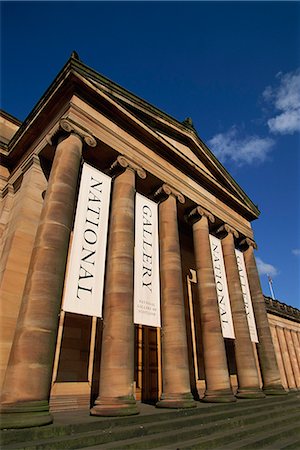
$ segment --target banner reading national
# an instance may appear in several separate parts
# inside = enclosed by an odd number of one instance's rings
[[[108,225],[111,183],[111,178],[100,171],[92,167],[85,163],[83,166],[76,212],[71,250],[68,265],[64,295],[63,306],[64,311],[91,316],[102,317],[103,293]]]

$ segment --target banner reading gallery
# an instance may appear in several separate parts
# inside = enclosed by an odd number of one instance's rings
[[[134,323],[156,327],[161,327],[160,312],[160,290],[159,267],[159,252],[158,229],[158,208],[157,204],[137,192],[136,196],[135,219],[135,262],[134,293]]]

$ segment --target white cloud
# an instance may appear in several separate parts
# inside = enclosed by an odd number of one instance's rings
[[[263,262],[261,258],[257,257],[256,258],[257,266],[259,274],[262,275],[269,275],[272,277],[278,275],[278,270],[272,265],[268,263]]]
[[[292,254],[296,256],[300,256],[300,249],[293,249],[292,252]]]
[[[221,162],[232,161],[240,166],[246,164],[260,163],[264,162],[275,143],[273,139],[269,138],[262,138],[256,135],[244,136],[240,136],[236,126],[234,126],[226,132],[215,135],[208,143],[217,157]]]
[[[292,134],[296,131],[300,130],[300,109],[297,110],[287,111],[273,118],[269,119],[267,123],[271,132],[275,134],[277,133],[282,134]]]
[[[280,73],[276,74],[280,84],[276,87],[267,86],[263,93],[264,100],[272,104],[278,112],[278,114],[268,120],[269,131],[275,134],[292,134],[297,131],[300,131],[300,69],[295,70],[295,71],[284,74]]]

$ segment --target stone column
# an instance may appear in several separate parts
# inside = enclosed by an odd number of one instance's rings
[[[291,334],[291,330],[284,328],[284,333],[287,345],[288,351],[290,358],[293,374],[294,374],[295,384],[298,389],[300,388],[300,373],[299,369],[295,350]]]
[[[249,286],[252,302],[259,341],[257,347],[263,383],[263,390],[266,394],[271,395],[286,394],[281,382],[280,372],[277,363],[265,305],[264,298],[262,292],[257,268],[254,253],[254,248],[257,248],[255,242],[247,238],[240,243],[242,249],[246,248],[244,252],[244,258],[246,267]]]
[[[297,360],[299,369],[300,371],[300,345],[297,336],[297,332],[293,330],[291,330],[292,341],[293,341],[294,346]]]
[[[288,384],[287,382],[286,375],[284,367],[278,338],[276,330],[276,326],[272,325],[271,325],[270,329],[273,343],[277,362],[283,387],[285,390],[287,394],[288,392]]]
[[[283,329],[282,327],[276,326],[276,330],[280,348],[281,353],[284,367],[286,375],[288,385],[288,389],[292,391],[297,390],[293,372],[290,359],[286,341]]]
[[[133,311],[133,290],[134,250],[134,210],[135,188],[135,171],[141,179],[146,177],[145,171],[120,155],[113,166],[113,170],[120,168],[124,171],[114,179],[111,209],[108,248],[105,292],[104,299],[103,330],[100,375],[99,395],[91,411],[91,415],[104,416],[117,416],[139,414],[133,392],[134,370],[134,334]]]
[[[165,184],[157,191],[156,196],[162,200],[159,206],[160,259],[161,293],[162,331],[162,364],[163,392],[161,398],[157,403],[157,407],[174,408],[188,408],[196,406],[196,404],[191,393],[188,362],[186,329],[182,279],[182,272],[180,248],[177,218],[177,200],[182,203],[185,201],[183,196]]]
[[[23,294],[32,251],[43,205],[42,192],[47,188],[47,181],[40,165],[39,157],[33,154],[19,167],[13,177],[18,179],[4,187],[3,209],[0,213],[0,230],[3,225],[3,234],[0,239],[0,296],[1,300],[0,309],[0,338],[1,342],[0,373],[0,384],[1,390],[6,370]],[[20,188],[16,190],[20,182]]]
[[[260,398],[265,396],[260,388],[259,379],[254,352],[251,340],[246,314],[243,296],[238,269],[235,251],[235,245],[234,238],[238,238],[238,232],[226,224],[217,231],[221,234],[222,242],[222,246],[230,300],[235,334],[235,354],[238,382],[238,389],[236,395],[239,398]]]
[[[209,238],[209,221],[213,223],[215,220],[213,215],[198,205],[188,216],[189,220],[192,221],[196,266],[197,273],[198,303],[200,314],[202,336],[206,386],[204,397],[201,401],[212,402],[232,402],[236,400],[232,392],[227,364],[226,353],[219,312],[218,303]]]
[[[82,137],[90,146],[96,146],[96,141],[92,137],[81,133],[80,129],[66,120],[61,120],[61,127],[70,134],[58,143],[56,150],[36,236],[26,281],[21,307],[6,373],[1,401],[1,428],[13,428],[37,426],[52,423],[52,418],[49,412],[49,399],[56,340],[69,240],[72,224],[82,150]]]

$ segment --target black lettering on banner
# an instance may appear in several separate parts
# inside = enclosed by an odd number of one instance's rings
[[[142,209],[143,219],[143,229],[142,231],[143,241],[142,245],[143,249],[143,257],[142,255],[143,260],[142,279],[142,286],[146,288],[152,293],[152,262],[153,264],[152,257],[152,241],[153,231],[152,212],[151,208],[147,205],[143,205]]]
[[[84,294],[92,295],[94,279],[95,275],[94,270],[97,247],[96,247],[98,240],[100,229],[99,231],[99,226],[101,211],[103,181],[99,181],[91,175],[89,184],[88,199],[86,213],[85,227],[83,231],[83,245],[81,251],[81,263],[78,276],[77,289],[77,299],[82,300]]]
[[[249,304],[247,294],[247,287],[246,280],[242,263],[240,255],[237,254],[236,256],[241,285],[244,302],[246,315],[249,316],[250,312],[249,308]]]
[[[225,297],[223,281],[221,265],[220,249],[218,244],[212,243],[212,256],[214,268],[214,271],[216,286],[218,301],[220,315],[222,324],[229,324],[227,312],[225,304]]]

